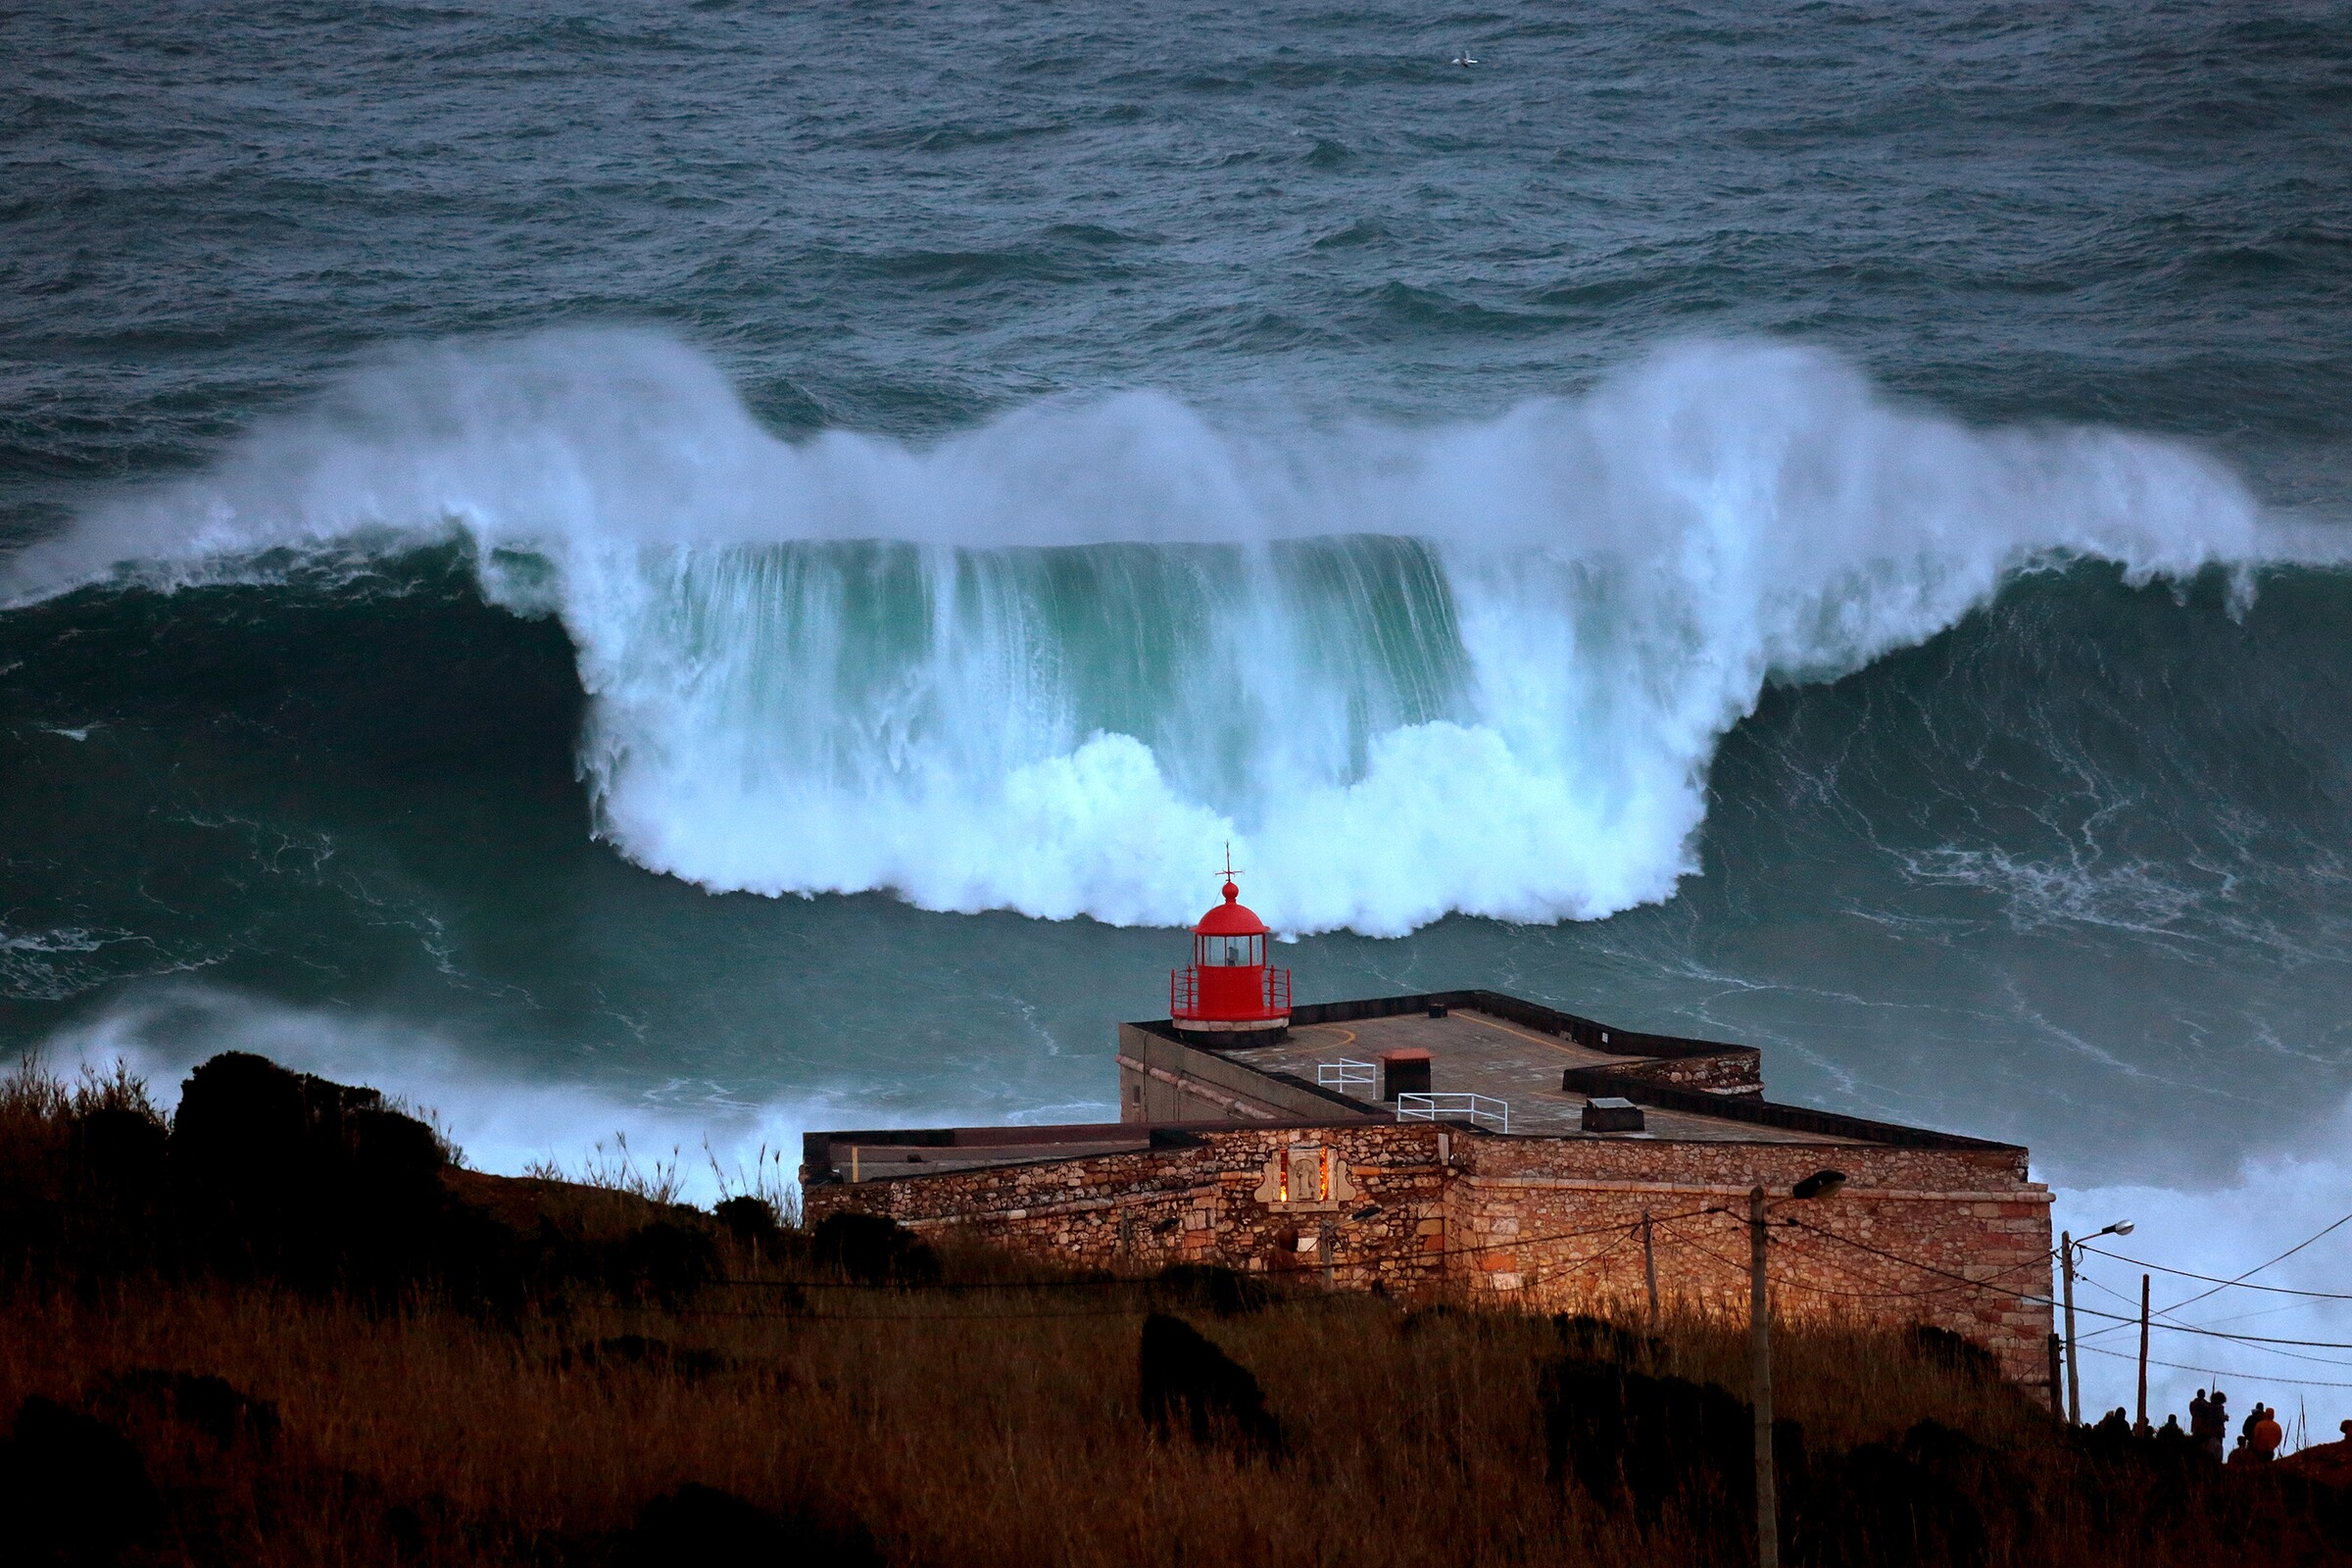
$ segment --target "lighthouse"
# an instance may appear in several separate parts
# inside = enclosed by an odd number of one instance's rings
[[[1291,977],[1289,969],[1268,967],[1265,957],[1269,929],[1255,913],[1240,903],[1228,856],[1221,904],[1210,908],[1194,927],[1193,964],[1171,971],[1171,1021],[1180,1032],[1210,1036],[1230,1045],[1278,1039],[1291,1021]]]

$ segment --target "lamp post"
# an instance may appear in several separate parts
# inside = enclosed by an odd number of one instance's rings
[[[1756,1509],[1759,1568],[1779,1568],[1776,1474],[1774,1460],[1767,1266],[1768,1244],[1766,1189],[1759,1184],[1749,1195],[1751,1256],[1751,1399],[1754,1421]],[[1846,1179],[1842,1172],[1823,1169],[1795,1184],[1788,1197],[1803,1200],[1829,1196],[1841,1188]]]
[[[2079,1242],[2062,1231],[2061,1248],[2067,1396],[2067,1418],[2070,1424],[2081,1426],[2080,1388],[2075,1316],[2074,1290],[2077,1251],[2091,1242],[2109,1235],[2128,1236],[2133,1231],[2133,1223],[2128,1220],[2113,1223]]]

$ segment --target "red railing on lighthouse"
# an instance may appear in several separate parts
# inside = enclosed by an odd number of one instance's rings
[[[1281,1016],[1291,1011],[1291,972],[1286,968],[1259,968],[1253,972],[1258,982],[1253,1000],[1245,989],[1239,997],[1229,994],[1214,999],[1214,1011],[1204,1009],[1201,995],[1201,966],[1193,965],[1171,970],[1170,1017],[1182,1019],[1217,1018],[1237,1021]],[[1241,981],[1250,971],[1227,969],[1222,974]]]

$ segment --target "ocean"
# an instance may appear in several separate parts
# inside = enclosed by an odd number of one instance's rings
[[[1153,1014],[1229,850],[1307,1000],[1487,985],[1611,1021],[1760,1045],[1775,1097],[2027,1143],[2077,1230],[2133,1217],[2132,1256],[2233,1275],[2352,1210],[2352,14],[2332,5],[796,6],[20,6],[0,20],[0,1045],[68,1064],[125,1056],[171,1093],[188,1063],[234,1045],[387,1087],[438,1111],[480,1165],[675,1158],[699,1187],[794,1162],[801,1126],[1113,1118],[1112,1024]],[[2352,1352],[2176,1337],[2172,1395],[2219,1370],[2351,1403]],[[2352,1341],[2334,1302],[2220,1298],[2180,1319],[2272,1338]],[[2348,1227],[2259,1278],[2342,1291]],[[2136,1268],[2094,1258],[2094,1277],[2136,1309]]]

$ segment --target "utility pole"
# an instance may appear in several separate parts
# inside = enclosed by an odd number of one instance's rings
[[[2048,1336],[2047,1355],[2048,1363],[2048,1390],[2051,1414],[2054,1420],[2064,1420],[2062,1361],[2062,1337],[2055,1332]]]
[[[2150,1431],[2147,1410],[2147,1374],[2150,1325],[2150,1276],[2143,1272],[2138,1352],[2136,1432],[2144,1433]]]
[[[1751,1190],[1749,1207],[1751,1250],[1751,1398],[1754,1419],[1755,1486],[1759,1568],[1779,1568],[1779,1538],[1773,1432],[1767,1259],[1768,1243],[1766,1188],[1760,1184]],[[1842,1189],[1847,1179],[1842,1171],[1823,1168],[1795,1183],[1788,1195],[1789,1200],[1802,1201],[1831,1197]]]
[[[2074,1247],[2070,1233],[2062,1232],[2062,1269],[2064,1296],[2064,1331],[2066,1344],[2067,1418],[2070,1424],[2079,1426],[2081,1422],[2078,1354],[2074,1294],[2075,1277]]]
[[[1654,1256],[1651,1214],[1646,1208],[1642,1213],[1642,1226],[1645,1280],[1647,1289],[1649,1329],[1654,1337],[1660,1330],[1660,1309]]]
[[[1758,1185],[1749,1194],[1749,1216],[1751,1239],[1751,1397],[1754,1421],[1755,1464],[1755,1493],[1759,1568],[1779,1568],[1777,1503],[1774,1462],[1767,1265],[1768,1241],[1765,1187]]]

